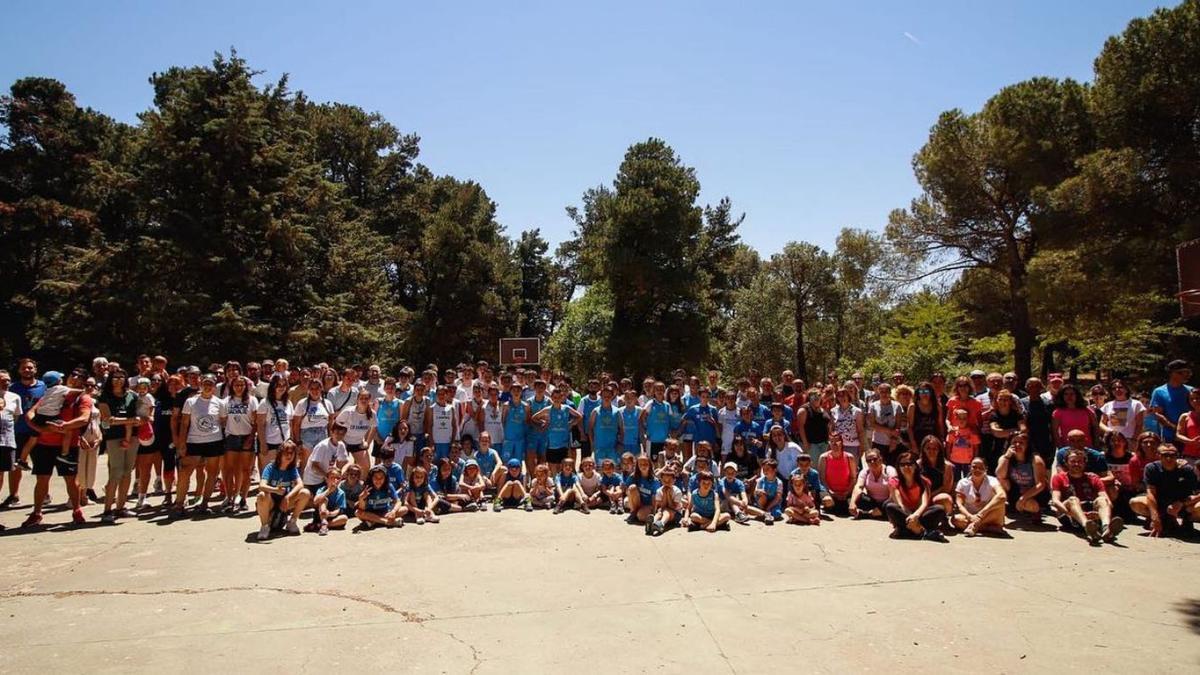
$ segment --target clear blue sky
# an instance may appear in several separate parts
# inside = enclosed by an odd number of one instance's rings
[[[314,100],[352,103],[381,113],[400,129],[421,135],[421,160],[435,171],[479,181],[498,204],[500,219],[512,234],[536,226],[555,244],[568,236],[572,225],[563,210],[591,186],[610,182],[627,146],[652,135],[664,138],[699,174],[705,203],[729,196],[746,215],[742,238],[767,255],[792,239],[830,246],[842,226],[881,228],[890,209],[906,205],[917,192],[909,163],[941,110],[956,107],[974,111],[1001,86],[1038,75],[1087,79],[1105,38],[1162,3],[1127,0],[968,2],[535,2],[206,2],[21,2],[8,5],[0,31],[0,84],[31,74],[63,80],[83,104],[128,122],[150,105],[149,73],[175,65],[201,64],[233,46],[269,80],[284,72]]]

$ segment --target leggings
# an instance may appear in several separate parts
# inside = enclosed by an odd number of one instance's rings
[[[931,503],[921,515],[919,521],[926,530],[935,530],[940,528],[945,521],[946,515],[942,506]],[[897,504],[889,500],[884,506],[885,514],[895,530],[905,533],[909,531],[906,524],[907,513]]]
[[[857,508],[862,512],[868,512],[875,509],[884,509],[884,504],[872,498],[864,490],[859,496],[856,502]]]

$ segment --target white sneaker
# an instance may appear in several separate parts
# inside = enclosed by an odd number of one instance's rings
[[[263,541],[267,540],[270,536],[270,525],[263,525],[260,529],[257,535],[257,541]]]
[[[289,520],[285,526],[285,532],[291,535],[298,535],[300,531],[299,527],[296,521],[293,519]]]

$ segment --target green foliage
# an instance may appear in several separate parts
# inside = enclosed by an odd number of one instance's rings
[[[915,381],[926,378],[934,371],[954,372],[964,340],[962,330],[964,318],[962,312],[951,303],[926,289],[914,295],[898,305],[890,315],[889,325],[882,337],[882,360],[887,368],[904,372],[910,380]]]
[[[568,303],[561,324],[551,337],[546,347],[546,362],[554,367],[571,374],[576,381],[581,381],[609,367],[605,359],[605,351],[613,337],[614,298],[610,290],[601,283],[589,287],[579,298]]]
[[[796,325],[791,302],[787,300],[789,293],[786,280],[774,269],[764,268],[750,280],[748,285],[733,292],[733,305],[728,328],[728,338],[721,352],[720,368],[727,373],[741,375],[756,369],[762,372],[776,373],[793,366],[796,342]]]

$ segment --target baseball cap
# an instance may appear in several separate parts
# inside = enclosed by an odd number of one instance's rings
[[[735,463],[730,461],[725,463],[722,468],[725,469],[732,468],[736,471],[738,467],[739,466]]]
[[[507,463],[507,468],[520,468],[521,464],[520,460],[516,459],[510,459]]]
[[[975,369],[970,372],[970,377],[974,378],[975,377],[985,377],[985,372],[979,369]]]
[[[473,459],[469,459],[466,463],[465,462],[464,469],[472,466],[477,467],[479,466],[477,461]]]
[[[42,377],[42,382],[47,386],[53,387],[62,383],[64,376],[61,372],[55,371],[46,371]]]

